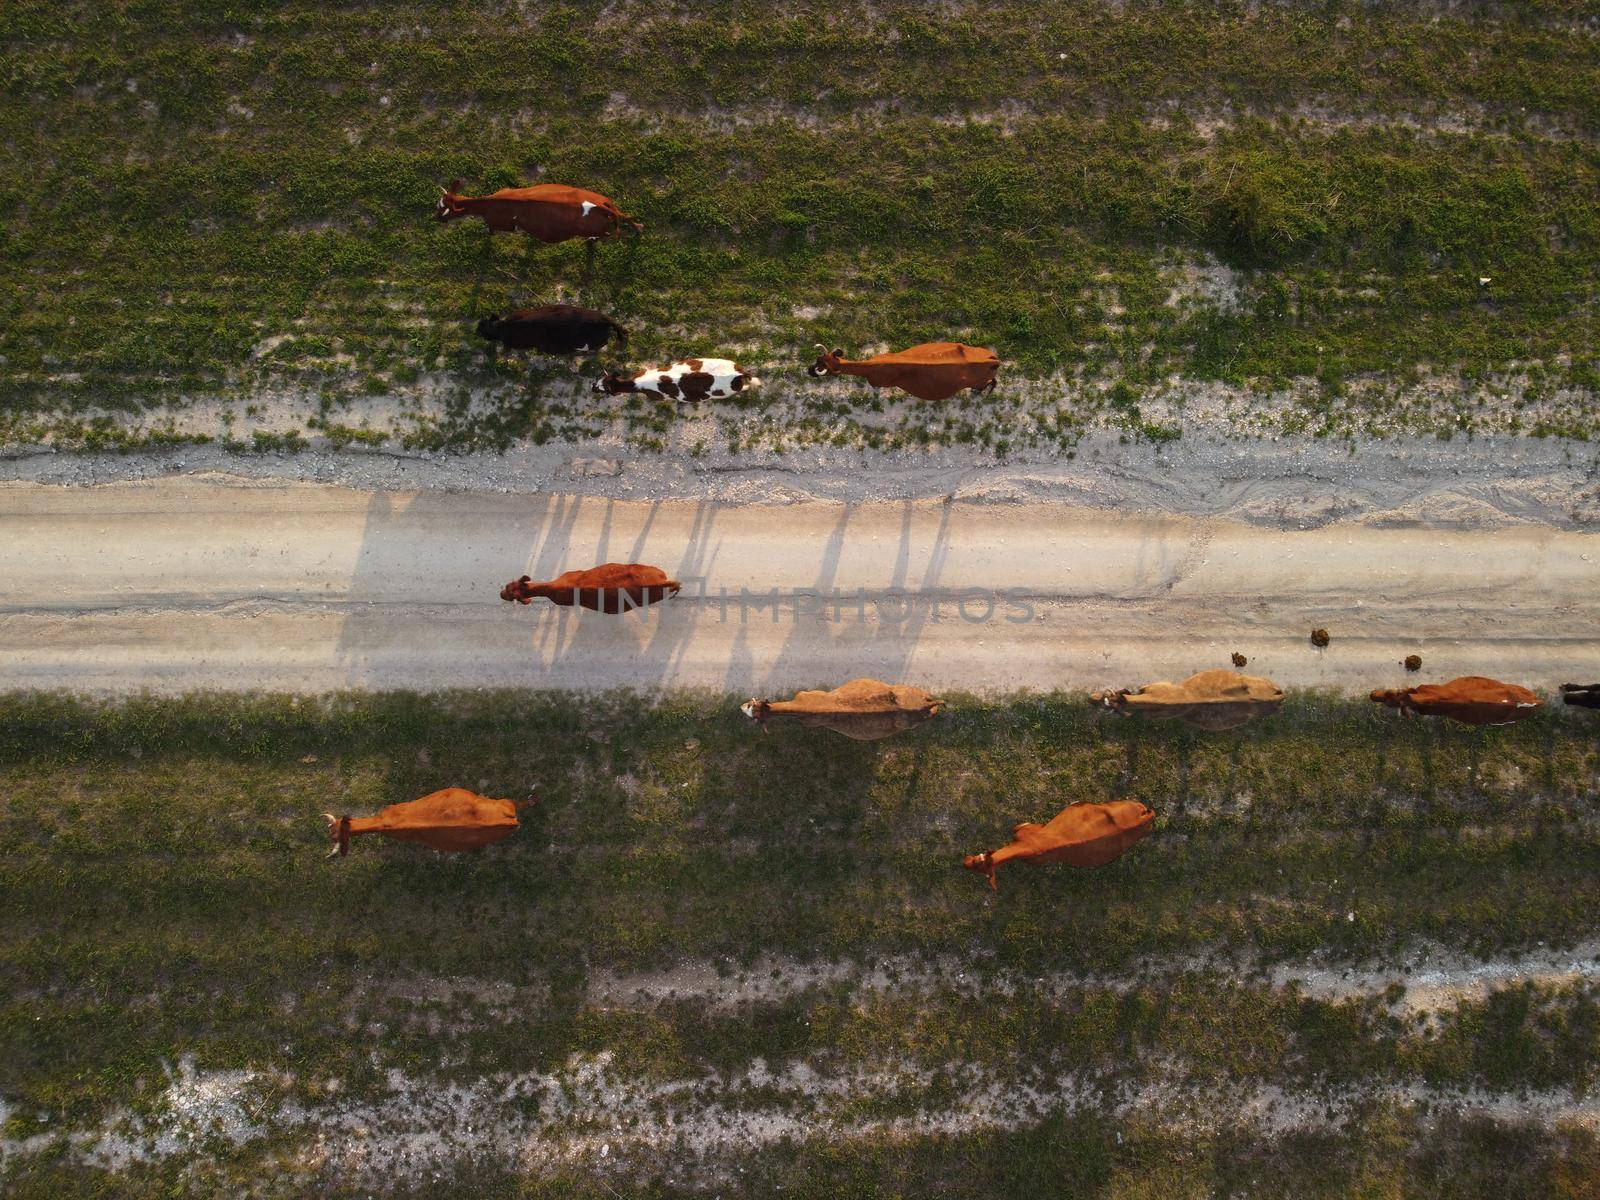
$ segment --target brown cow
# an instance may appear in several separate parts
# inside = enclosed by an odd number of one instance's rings
[[[538,597],[563,607],[577,605],[590,610],[614,615],[658,602],[680,591],[682,584],[670,578],[660,568],[648,565],[608,563],[590,569],[569,571],[548,582],[534,582],[527,574],[506,585],[500,593],[502,600],[528,604]]]
[[[522,188],[504,188],[485,196],[471,197],[460,193],[463,182],[458,179],[442,189],[435,216],[442,223],[472,216],[483,218],[491,232],[524,231],[549,244],[582,237],[593,241],[615,235],[623,225],[642,231],[643,223],[622,212],[612,200],[598,193],[564,185],[544,184]]]
[[[1013,842],[997,850],[965,857],[963,867],[986,875],[991,890],[998,890],[995,877],[998,867],[1016,859],[1036,863],[1061,862],[1080,867],[1097,867],[1113,861],[1150,832],[1156,814],[1139,800],[1130,798],[1104,803],[1082,802],[1069,805],[1046,825],[1025,822],[1014,827]]]
[[[820,344],[816,347],[821,354],[807,371],[813,377],[841,374],[860,376],[875,388],[896,387],[920,399],[934,401],[947,399],[967,387],[977,394],[994,390],[1000,360],[994,351],[951,342],[921,344],[906,350],[882,354],[866,360],[844,360],[841,348],[829,352]]]
[[[1162,681],[1136,688],[1092,693],[1090,700],[1125,715],[1140,713],[1155,719],[1177,719],[1194,728],[1216,731],[1230,729],[1275,712],[1284,700],[1284,691],[1269,680],[1220,669],[1201,672],[1178,684]]]
[[[450,787],[413,801],[391,804],[372,817],[355,818],[324,813],[334,846],[327,857],[347,855],[351,838],[374,833],[397,840],[421,844],[443,852],[459,852],[478,849],[508,837],[518,828],[517,802],[505,799],[490,799],[461,788]]]
[[[1565,683],[1560,688],[1564,704],[1592,708],[1600,708],[1600,684],[1588,684],[1584,685]]]
[[[939,714],[944,702],[918,687],[891,685],[869,679],[857,679],[830,691],[801,691],[792,700],[775,702],[752,699],[741,707],[745,715],[765,727],[768,720],[774,715],[795,717],[801,725],[813,728],[827,728],[856,740],[878,740],[919,725]]]
[[[1398,709],[1405,715],[1440,715],[1472,726],[1487,726],[1511,724],[1533,715],[1542,703],[1530,689],[1484,677],[1468,676],[1457,678],[1443,684],[1430,684],[1401,689],[1375,689],[1370,694],[1370,700]]]

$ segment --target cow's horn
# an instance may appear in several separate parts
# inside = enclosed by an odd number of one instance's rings
[[[816,343],[815,347],[820,353],[826,354],[826,349],[825,345],[821,343]]]
[[[339,855],[340,853],[340,847],[336,845],[325,855],[325,859],[330,859]]]

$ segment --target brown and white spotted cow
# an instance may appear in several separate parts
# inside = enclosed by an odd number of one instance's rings
[[[1015,826],[1013,842],[999,849],[965,857],[963,866],[986,876],[991,890],[997,890],[995,877],[997,869],[1011,860],[1038,863],[1061,862],[1078,867],[1096,867],[1110,863],[1150,832],[1156,814],[1139,800],[1131,798],[1104,803],[1082,802],[1069,805],[1047,824],[1025,823]]]
[[[579,606],[589,610],[614,615],[653,604],[678,593],[681,588],[680,582],[669,578],[661,568],[647,565],[611,563],[588,569],[569,571],[548,582],[534,582],[527,574],[507,584],[500,593],[502,600],[529,605],[536,599],[546,599],[561,607]]]
[[[347,855],[351,838],[374,833],[395,840],[418,843],[443,852],[460,852],[482,848],[511,835],[518,827],[518,801],[486,798],[463,788],[446,788],[416,800],[389,805],[371,817],[336,816],[324,812],[333,846],[328,857]]]
[[[698,402],[710,399],[725,399],[753,389],[760,385],[760,380],[747,374],[732,360],[713,358],[694,358],[672,363],[664,367],[645,369],[628,378],[609,371],[593,385],[597,394],[648,393],[681,402]]]
[[[895,387],[926,401],[942,401],[969,387],[976,395],[994,390],[1000,360],[994,351],[958,343],[941,342],[925,344],[863,360],[845,360],[841,348],[829,352],[820,344],[816,347],[821,354],[807,371],[813,377],[842,374],[862,377],[875,388]]]
[[[1487,677],[1467,676],[1454,679],[1442,684],[1430,684],[1402,689],[1375,689],[1370,694],[1371,700],[1400,710],[1403,715],[1439,715],[1473,726],[1507,725],[1531,717],[1542,706],[1538,696],[1525,687],[1504,683]]]
[[[625,225],[639,232],[644,224],[621,211],[614,201],[598,193],[565,185],[543,184],[522,188],[504,188],[490,194],[476,197],[461,194],[462,181],[458,179],[445,188],[435,210],[436,219],[445,223],[467,217],[482,217],[491,232],[523,231],[549,244],[579,238],[598,240],[615,235]]]

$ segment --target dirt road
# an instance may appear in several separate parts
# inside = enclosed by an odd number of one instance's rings
[[[1476,532],[1331,525],[1304,531],[1274,530],[1217,519],[1144,518],[1043,503],[992,505],[916,501],[771,507],[701,501],[641,503],[589,496],[381,492],[193,477],[87,488],[0,484],[0,687],[64,687],[95,692],[480,686],[584,687],[688,685],[757,693],[866,675],[948,689],[992,690],[1129,684],[1227,664],[1233,650],[1280,684],[1361,690],[1403,679],[1400,658],[1420,652],[1427,681],[1480,672],[1548,688],[1567,679],[1600,677],[1595,591],[1600,535],[1531,525]],[[501,603],[499,587],[523,572],[541,578],[606,561],[653,562],[686,582],[682,596],[653,611],[619,617]],[[1315,651],[1306,637],[1315,625],[1332,631],[1332,647]],[[807,589],[843,603],[794,597]]]

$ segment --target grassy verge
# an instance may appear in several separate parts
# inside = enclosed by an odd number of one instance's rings
[[[1253,1197],[1336,1198],[1363,1196],[1501,1200],[1586,1196],[1600,1161],[1594,1135],[1578,1129],[1562,1134],[1477,1121],[1447,1120],[1440,1127],[1382,1109],[1337,1134],[1296,1134],[1261,1142],[1235,1137],[1187,1138],[1135,1125],[1115,1130],[1092,1118],[1054,1120],[1020,1132],[938,1138],[911,1145],[888,1137],[790,1148],[730,1171],[711,1194],[733,1197],[851,1198],[1086,1195],[1122,1200],[1248,1195]],[[709,1193],[668,1172],[646,1177],[597,1176],[593,1169],[557,1169],[540,1181],[488,1165],[457,1169],[432,1182],[418,1182],[401,1193],[421,1197],[520,1197],[532,1200],[668,1198]],[[261,1177],[208,1164],[196,1169],[140,1169],[117,1181],[115,1194],[152,1197],[263,1185]],[[108,1184],[103,1173],[58,1165],[18,1184],[18,1200],[85,1193]],[[331,1177],[318,1185],[320,1196],[367,1195],[369,1190]]]
[[[176,1063],[249,1073],[260,1131],[242,1143],[205,1141],[114,1176],[133,1193],[170,1185],[173,1161],[198,1171],[260,1172],[295,1147],[286,1179],[336,1181],[336,1164],[305,1159],[306,1128],[281,1114],[387,1110],[401,1074],[432,1094],[462,1088],[482,1125],[516,1137],[585,1137],[597,1113],[632,1111],[633,1119],[815,1121],[817,1139],[721,1148],[714,1157],[746,1166],[745,1185],[926,1192],[953,1156],[981,1160],[1018,1146],[1020,1174],[1079,1166],[1130,1189],[1139,1164],[1163,1164],[1183,1187],[1204,1189],[1225,1148],[1295,1179],[1302,1142],[1254,1134],[1200,1136],[1181,1121],[1128,1116],[1128,1147],[1084,1136],[1061,1096],[1200,1095],[1214,1114],[1243,1086],[1344,1105],[1327,1135],[1343,1154],[1383,1130],[1405,1151],[1386,1163],[1391,1186],[1445,1195],[1487,1145],[1516,1146],[1528,1193],[1595,1153],[1587,1139],[1436,1125],[1405,1090],[1587,1094],[1600,1064],[1600,1001],[1586,982],[1512,985],[1416,1015],[1387,993],[1313,997],[1227,960],[1393,960],[1423,939],[1490,956],[1589,939],[1600,885],[1594,794],[1600,758],[1589,714],[1553,713],[1495,732],[1395,720],[1387,710],[1302,694],[1273,719],[1222,736],[1099,717],[1073,696],[1022,696],[1000,705],[962,698],[932,727],[877,745],[792,729],[761,736],[725,697],[475,693],[88,702],[44,695],[0,699],[0,1036],[7,1137],[45,1139],[10,1166],[17,1187],[86,1187],[81,1151],[48,1136],[114,1118],[170,1119]],[[322,862],[321,808],[359,812],[450,784],[539,801],[513,839],[480,855],[447,860],[409,846],[362,841],[342,863]],[[1156,833],[1117,863],[1094,872],[1013,869],[994,898],[958,861],[1075,798],[1141,795],[1162,814]],[[601,979],[710,961],[732,979],[776,957],[768,989],[728,1002],[714,985],[645,997],[596,991]],[[978,1086],[1042,1105],[1004,1110],[998,1132],[912,1132],[910,1150],[873,1149],[873,1129],[970,1111]],[[571,1107],[589,1068],[614,1081],[617,1099]],[[657,1146],[637,1162],[668,1177],[683,1155]],[[854,963],[809,983],[783,964]],[[1339,1167],[1363,1179],[1376,1163],[1357,1154]],[[894,978],[868,987],[865,969],[885,962]],[[482,1187],[512,1187],[490,1162]],[[865,1148],[828,1151],[841,1130]],[[687,1172],[677,1187],[723,1177]]]
[[[854,348],[952,336],[996,346],[1017,375],[1057,381],[1028,403],[1027,423],[1167,428],[1141,411],[1174,377],[1266,397],[1299,380],[1287,427],[1376,428],[1389,419],[1427,427],[1589,435],[1593,420],[1600,58],[1580,4],[1479,8],[1118,4],[946,6],[936,19],[913,2],[851,7],[620,4],[600,18],[561,5],[506,11],[475,5],[17,5],[0,17],[9,104],[0,109],[0,151],[17,167],[0,190],[0,393],[9,437],[110,437],[60,414],[289,393],[322,402],[316,421],[355,429],[378,397],[425,409],[414,443],[458,447],[589,436],[609,427],[615,405],[569,395],[550,365],[487,355],[469,332],[476,317],[519,301],[567,296],[608,308],[636,332],[631,359],[730,350],[763,367],[775,436],[847,432],[871,411],[863,391],[825,395],[816,411],[793,412],[776,401],[820,339]],[[615,196],[649,223],[646,237],[586,252],[429,220],[436,184],[458,173],[485,187],[538,178],[583,181]],[[1013,416],[979,412],[926,430],[934,443],[1003,438]],[[625,423],[640,445],[660,440],[669,414],[634,412]]]

